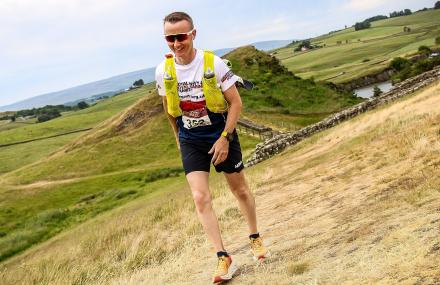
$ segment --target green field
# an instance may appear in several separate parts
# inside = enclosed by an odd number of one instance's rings
[[[32,118],[34,119],[30,119],[23,121],[10,122],[9,120],[1,120],[0,123],[0,132],[8,130],[17,128],[24,127],[31,124],[35,124],[36,122],[36,118]]]
[[[12,123],[4,124],[0,125],[0,144],[4,144],[40,138],[80,129],[93,128],[103,121],[120,112],[151,92],[154,88],[154,84],[150,84],[141,88],[99,102],[89,108],[74,112],[64,112],[61,117],[45,122],[36,124]],[[85,133],[75,133],[59,137],[42,140],[0,148],[0,174],[11,171],[45,157],[60,147],[80,136]]]
[[[156,192],[163,193],[171,186],[176,184],[181,185],[184,181],[181,168],[168,169],[152,169],[145,171],[117,173],[110,175],[86,178],[70,183],[54,185],[40,188],[0,190],[0,261],[35,244],[45,240],[66,229],[83,222],[105,211],[112,209],[140,196],[151,195],[156,196]],[[21,191],[18,196],[16,191]]]
[[[61,117],[42,123],[27,125],[23,124],[19,129],[9,130],[0,132],[0,144],[3,144],[32,139],[40,137],[53,135],[74,130],[93,127],[97,124],[123,110],[153,90],[155,84],[150,84],[140,88],[102,101],[88,108],[78,111],[64,112]]]
[[[440,10],[429,10],[422,12],[418,12],[408,16],[399,17],[372,22],[369,29],[355,31],[353,27],[312,39],[311,44],[326,45],[322,48],[303,52],[293,52],[296,45],[276,50],[276,57],[291,71],[303,78],[308,78],[312,77],[317,80],[327,80],[337,83],[345,82],[382,70],[387,67],[391,59],[398,56],[407,56],[415,53],[420,45],[435,47],[435,38],[440,36]],[[403,32],[404,25],[410,28],[411,32]],[[337,44],[338,40],[342,44]]]

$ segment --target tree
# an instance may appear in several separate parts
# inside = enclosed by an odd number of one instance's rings
[[[140,86],[144,85],[144,83],[143,79],[140,79],[136,81],[133,83],[133,86]]]
[[[301,42],[298,47],[293,50],[296,51],[301,51],[303,47],[309,49],[314,48],[311,45],[311,44],[309,40],[305,40]]]
[[[37,120],[39,123],[43,122],[48,121],[57,117],[61,116],[62,115],[58,112],[59,111],[55,109],[50,112],[41,114],[37,116]]]
[[[84,101],[82,101],[78,103],[77,106],[79,109],[84,109],[89,107],[89,105]]]
[[[363,21],[365,22],[357,22],[354,27],[355,27],[355,31],[361,30],[363,29],[367,29],[371,27],[371,23],[367,21]]]
[[[406,67],[410,65],[410,63],[407,59],[399,57],[397,57],[393,59],[390,64],[390,67],[396,70],[396,71],[400,71],[404,69]]]
[[[428,46],[422,45],[423,46],[419,46],[418,51],[421,54],[430,54],[432,52],[430,48]]]
[[[434,6],[434,9],[440,9],[440,1],[437,1]]]
[[[383,92],[377,85],[375,86],[374,87],[373,92],[373,96],[376,97],[382,94]]]
[[[390,14],[390,18],[402,16],[409,15],[413,14],[411,13],[413,12],[409,9],[405,9],[401,11],[395,11],[391,13]]]
[[[384,15],[376,15],[378,16],[371,17],[366,19],[365,21],[370,22],[376,21],[384,19],[387,19],[388,17]]]

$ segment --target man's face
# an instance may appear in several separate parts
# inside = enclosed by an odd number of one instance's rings
[[[166,41],[171,51],[178,57],[185,57],[191,55],[193,48],[193,40],[196,34],[195,29],[187,38],[186,40],[180,41],[176,40],[173,42]],[[191,25],[187,20],[183,20],[175,23],[165,22],[164,25],[164,34],[167,35],[183,34],[191,31]]]

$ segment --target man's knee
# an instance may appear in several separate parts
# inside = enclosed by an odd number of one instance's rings
[[[193,198],[197,211],[202,212],[203,212],[208,208],[211,206],[211,197],[208,191],[193,191]]]
[[[241,200],[246,200],[253,197],[249,190],[246,184],[241,184],[243,185],[238,185],[231,187],[231,190],[236,197]]]

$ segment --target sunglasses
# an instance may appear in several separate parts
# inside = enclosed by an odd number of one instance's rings
[[[186,33],[182,33],[169,35],[165,35],[165,38],[167,42],[169,42],[173,43],[177,40],[179,42],[181,42],[187,40],[189,36],[193,33],[194,29],[192,29],[192,30]]]

